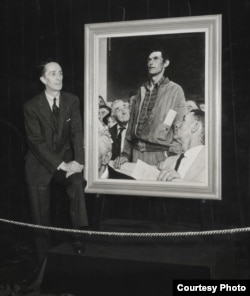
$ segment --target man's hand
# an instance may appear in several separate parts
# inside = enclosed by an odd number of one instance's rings
[[[115,169],[120,169],[120,168],[122,164],[127,162],[129,161],[127,157],[123,156],[119,157],[121,156],[117,157],[114,161],[113,165]]]
[[[158,176],[157,181],[172,181],[174,179],[181,179],[181,177],[179,173],[173,169],[166,169],[162,170]]]
[[[104,135],[110,138],[111,138],[111,133],[110,135],[109,129],[110,128],[106,127],[101,126],[101,127],[98,132],[99,132],[99,135],[102,136]]]
[[[157,168],[162,171],[166,169],[167,169],[166,163],[165,165],[166,160],[162,160],[164,161],[161,161],[158,163]]]
[[[67,163],[63,162],[59,168],[67,172],[77,173],[78,172],[82,172],[84,166],[75,161],[72,161]]]

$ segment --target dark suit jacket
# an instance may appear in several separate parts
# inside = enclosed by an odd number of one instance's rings
[[[112,144],[112,156],[111,160],[114,160],[116,157],[120,156],[120,147],[118,143],[117,134],[118,130],[117,128],[117,124],[113,125],[109,130],[109,132],[110,132],[113,143]]]
[[[113,169],[112,167],[108,166],[109,175],[109,179],[125,179],[134,180],[134,178],[132,178],[132,177],[125,174],[119,172]]]
[[[112,126],[109,130],[109,132],[110,132],[113,143],[112,144],[112,156],[111,160],[113,160],[117,158],[115,157],[121,156],[121,146],[120,148],[121,143],[119,143],[118,136],[118,125],[116,122],[116,124]]]
[[[24,106],[25,127],[29,149],[26,158],[26,165],[25,169],[27,182],[32,185],[47,185],[52,177],[53,174],[62,161],[69,162],[67,161],[76,160],[79,164],[84,164],[83,138],[82,131],[82,122],[80,114],[78,98],[74,95],[69,93],[63,92],[60,93],[60,107],[58,123],[57,125],[44,92],[27,102]]]

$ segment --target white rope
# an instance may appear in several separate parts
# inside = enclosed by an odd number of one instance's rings
[[[138,233],[116,232],[107,232],[97,231],[79,230],[62,228],[42,226],[43,225],[36,225],[28,223],[21,222],[9,220],[0,218],[0,222],[31,228],[35,229],[44,230],[55,231],[86,234],[92,236],[96,236],[119,237],[142,237],[140,238],[149,237],[159,237],[157,238],[166,237],[179,237],[200,236],[219,235],[234,234],[241,233],[250,232],[250,227],[237,228],[229,229],[216,230],[198,231],[176,232],[153,233]]]

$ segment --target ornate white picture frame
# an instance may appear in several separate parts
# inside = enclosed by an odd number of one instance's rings
[[[221,15],[202,16],[134,21],[102,23],[85,25],[85,55],[84,110],[85,177],[87,181],[86,192],[91,193],[143,196],[171,197],[205,199],[221,199],[221,57]],[[103,179],[98,177],[98,96],[102,95],[109,103],[110,96],[114,99],[124,99],[126,90],[138,83],[146,67],[146,59],[144,63],[144,46],[146,51],[148,44],[160,40],[171,48],[174,59],[170,61],[172,69],[173,80],[184,86],[185,97],[202,93],[205,105],[206,145],[205,143],[206,155],[207,181],[203,183],[187,182],[164,182],[153,180],[147,180]],[[138,63],[138,58],[142,68],[136,72],[132,66],[133,75],[129,76],[126,67]],[[111,65],[118,65],[124,70],[116,74],[120,80],[115,80],[115,71]]]

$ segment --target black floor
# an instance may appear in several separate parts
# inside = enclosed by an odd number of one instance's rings
[[[58,294],[66,291],[74,295],[139,295],[172,295],[172,281],[175,279],[210,279],[210,267],[173,264],[169,264],[160,262],[153,262],[149,260],[142,261],[133,259],[124,259],[113,256],[113,258],[105,256],[90,256],[87,251],[85,255],[78,256],[67,253],[67,246],[62,246],[61,251],[64,247],[64,254],[58,252],[58,250],[54,250],[49,254],[42,287],[43,292],[52,292]]]
[[[4,225],[1,229],[0,283],[0,295],[27,295],[31,296],[38,295],[92,295],[172,295],[172,280],[177,279],[250,279],[250,235],[246,233],[235,235],[230,235],[207,237],[194,237],[180,238],[176,237],[164,238],[146,237],[142,238],[132,237],[101,236],[89,235],[85,236],[86,242],[86,253],[79,255],[75,254],[68,236],[56,233],[52,233],[54,243],[48,254],[46,265],[32,286],[26,284],[36,266],[35,251],[32,240],[34,234],[33,230]],[[131,231],[140,233],[160,231],[159,232],[174,230],[171,225],[165,225],[165,229],[159,225],[152,225],[144,221],[108,220],[102,222],[101,231],[124,233]],[[175,227],[175,232],[180,230]]]

